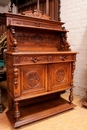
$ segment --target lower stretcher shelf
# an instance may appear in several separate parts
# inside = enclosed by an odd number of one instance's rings
[[[64,111],[74,108],[75,106],[74,104],[70,104],[69,102],[64,99],[60,97],[61,98],[56,98],[52,100],[48,101],[50,100],[43,102],[34,104],[27,106],[21,107],[20,110],[20,115],[21,115],[18,121],[15,121],[15,118],[13,116],[14,110],[11,110],[7,112],[7,115],[10,121],[13,125],[14,128],[30,123],[44,118],[51,116]]]

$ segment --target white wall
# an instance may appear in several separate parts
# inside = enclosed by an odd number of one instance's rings
[[[0,6],[0,13],[8,13],[9,7],[10,9],[10,2],[8,5],[4,6]],[[14,4],[13,7],[13,13],[16,14],[17,12],[17,10]]]
[[[71,45],[71,49],[74,51],[80,52],[77,54],[76,69],[74,75],[74,93],[81,96],[85,97],[87,88],[87,0],[61,0],[61,21],[65,22],[65,26],[68,31],[69,29],[68,37],[68,41]]]

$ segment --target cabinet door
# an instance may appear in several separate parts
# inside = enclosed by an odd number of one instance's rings
[[[61,91],[70,87],[71,72],[71,63],[60,63],[56,64],[50,64],[48,67],[48,82],[49,90],[56,90]]]
[[[46,91],[47,90],[46,85],[47,87],[46,83],[47,85],[46,80],[47,76],[45,75],[47,74],[46,71],[47,66],[45,65],[28,65],[24,66],[21,66],[21,70],[20,68],[21,72],[21,94],[29,94],[30,95],[39,94]]]

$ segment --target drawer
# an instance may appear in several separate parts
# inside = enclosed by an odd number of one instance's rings
[[[25,64],[23,65],[28,64],[35,64],[48,63],[52,63],[65,62],[69,62],[77,60],[74,58],[76,57],[75,54],[68,55],[66,54],[51,54],[45,55],[47,54],[43,54],[39,55],[38,54],[34,55],[28,55],[14,56],[14,64]]]

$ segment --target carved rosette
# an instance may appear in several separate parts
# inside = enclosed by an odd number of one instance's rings
[[[59,50],[62,51],[70,51],[71,49],[70,50],[70,45],[67,40],[67,33],[62,33],[64,34],[60,34],[60,39]]]
[[[38,85],[40,82],[40,78],[37,72],[31,72],[27,75],[27,79],[28,85],[32,88],[33,88],[37,86],[38,86]]]
[[[17,41],[15,37],[15,28],[14,27],[10,27],[9,40],[10,38],[10,43],[9,47],[10,45],[10,50],[12,50],[16,51],[17,49]]]
[[[56,73],[56,81],[59,83],[64,81],[65,79],[65,73],[64,69],[58,69]]]
[[[24,90],[25,90],[39,88],[41,85],[40,78],[39,74],[35,71],[31,71],[25,75],[26,83],[25,81]]]

